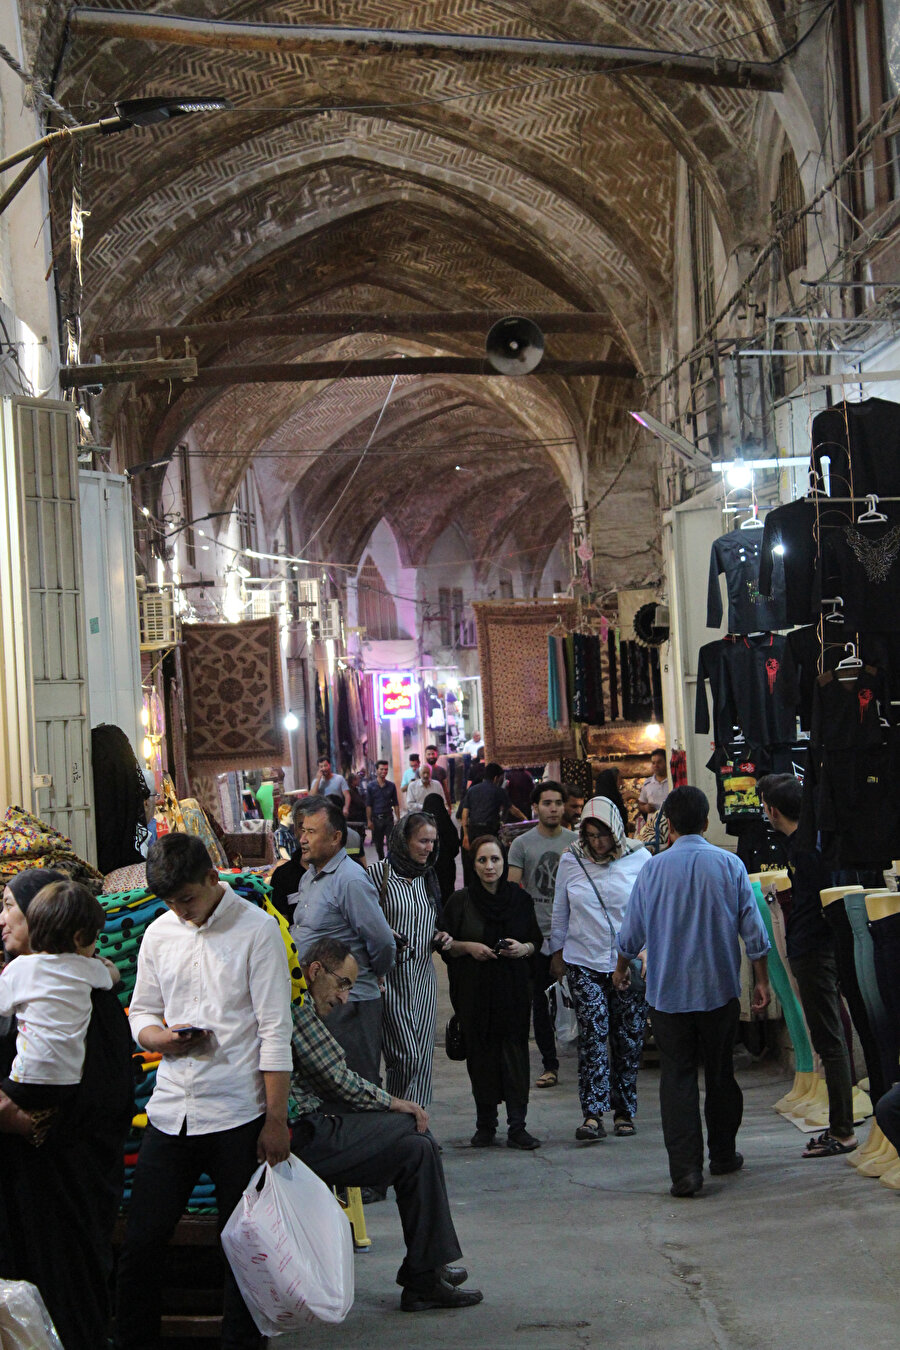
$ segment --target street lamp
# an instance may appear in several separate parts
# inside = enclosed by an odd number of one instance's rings
[[[95,134],[107,135],[135,126],[154,125],[188,113],[233,109],[233,104],[227,98],[185,97],[181,98],[154,97],[122,101],[115,104],[116,116],[52,132],[0,161],[0,174],[26,160],[24,168],[0,196],[0,215],[37,169],[54,145],[65,139],[72,139]]]

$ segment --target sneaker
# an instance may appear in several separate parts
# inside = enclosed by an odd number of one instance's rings
[[[482,1127],[478,1127],[472,1137],[470,1142],[472,1147],[479,1148],[491,1147],[495,1141],[495,1136],[496,1132],[494,1128]]]
[[[506,1147],[528,1151],[534,1150],[540,1147],[540,1141],[533,1136],[522,1126],[509,1131]]]
[[[482,1301],[483,1295],[480,1290],[455,1288],[436,1274],[431,1282],[414,1287],[405,1287],[402,1292],[400,1305],[401,1311],[414,1312],[442,1309],[456,1309],[476,1305]]]

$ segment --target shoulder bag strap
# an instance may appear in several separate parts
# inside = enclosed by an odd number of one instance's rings
[[[598,888],[588,872],[586,867],[581,857],[576,852],[573,855],[581,867],[583,872],[599,902],[609,927],[612,941],[614,946],[616,941],[616,932],[607,908],[605,904]]]
[[[390,878],[390,865],[389,861],[386,857],[383,863],[383,867],[380,885],[380,891],[379,900],[381,908],[384,909]]]

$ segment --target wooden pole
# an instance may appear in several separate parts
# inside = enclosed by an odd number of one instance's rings
[[[114,37],[176,45],[209,47],[224,50],[299,54],[344,55],[348,52],[418,56],[449,56],[464,60],[494,59],[508,63],[573,68],[593,72],[662,77],[682,82],[780,92],[784,81],[778,65],[663,50],[528,38],[371,28],[235,22],[76,7],[69,16],[69,33],[95,42]]]

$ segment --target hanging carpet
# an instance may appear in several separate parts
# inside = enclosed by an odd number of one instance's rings
[[[283,721],[285,713],[281,677],[281,657],[276,616],[234,624],[186,624],[183,630],[185,665],[185,707],[187,730],[187,757],[190,768],[221,771],[279,765],[290,761]]]
[[[557,759],[573,750],[573,733],[568,727],[552,728],[549,721],[548,634],[561,616],[565,625],[573,623],[576,615],[575,602],[522,604],[482,602],[474,605],[478,634],[478,647],[484,710],[484,738],[489,757],[509,766],[537,764]]]

